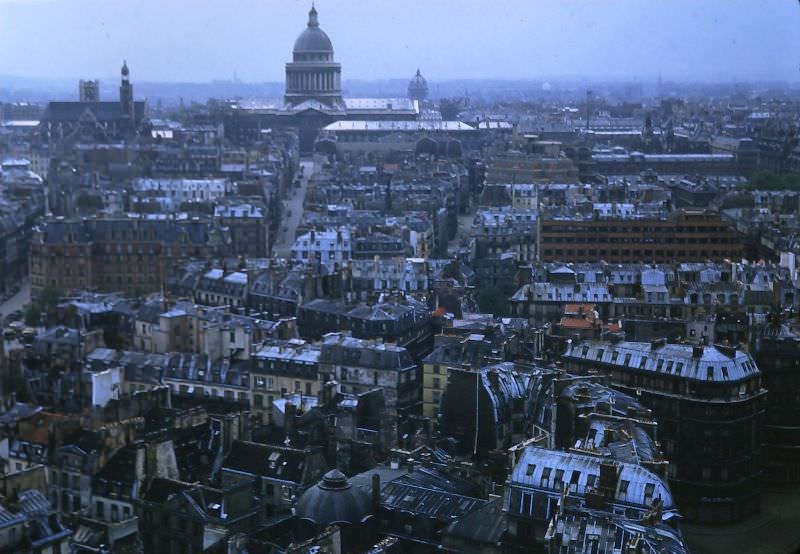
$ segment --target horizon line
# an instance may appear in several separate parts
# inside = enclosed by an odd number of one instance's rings
[[[792,78],[738,78],[732,77],[724,79],[679,78],[666,78],[662,76],[644,77],[635,77],[611,76],[607,77],[571,75],[554,75],[535,77],[452,77],[436,80],[427,79],[429,84],[441,84],[466,81],[483,82],[549,83],[573,83],[583,81],[614,84],[649,84],[654,83],[687,85],[695,84],[714,85],[753,84],[800,84],[800,77]],[[202,81],[138,79],[133,75],[131,81],[136,84],[205,85],[219,83],[243,85],[284,85],[286,80],[249,80],[228,78],[216,78]],[[119,81],[119,76],[92,77],[62,76],[43,77],[6,74],[0,74],[0,80],[22,80],[48,82],[77,82],[88,79],[95,79],[106,83]],[[359,78],[358,77],[343,79],[343,83],[349,82],[376,83],[396,81],[411,81],[407,77]],[[9,85],[0,83],[0,89]]]

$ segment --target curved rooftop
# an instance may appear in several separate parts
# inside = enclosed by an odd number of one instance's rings
[[[525,450],[512,470],[510,481],[515,484],[540,489],[552,490],[554,494],[560,494],[564,483],[573,486],[571,494],[583,496],[599,485],[601,463],[605,460],[596,456],[529,446]],[[673,512],[677,509],[671,492],[666,482],[656,474],[637,463],[617,462],[617,475],[614,502],[646,508],[650,507],[655,499],[661,499],[665,513]],[[561,480],[557,482],[559,475]]]
[[[746,380],[758,375],[760,371],[753,359],[748,353],[730,347],[716,346],[694,346],[687,344],[655,344],[644,342],[623,341],[618,343],[585,341],[571,345],[562,357],[567,359],[571,358],[643,371],[649,371],[666,375],[701,381],[732,382]]]
[[[359,488],[352,487],[350,482],[344,474],[336,468],[327,472],[319,483],[302,494],[295,506],[295,514],[298,519],[307,521],[317,526],[321,529],[331,524],[340,524],[359,525],[372,515],[373,508],[370,496]]]
[[[294,53],[328,53],[333,54],[333,48],[331,40],[319,26],[317,10],[313,6],[309,12],[309,17],[306,29],[302,31],[296,40],[293,49]]]
[[[421,101],[427,97],[428,91],[428,84],[418,68],[415,74],[409,82],[407,94],[410,99]]]

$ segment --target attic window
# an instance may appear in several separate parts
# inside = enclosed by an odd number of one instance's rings
[[[644,496],[644,498],[645,502],[649,504],[652,500],[654,492],[655,487],[655,483],[647,483],[645,487]]]
[[[678,364],[677,362],[676,373],[681,374],[684,366],[684,364],[683,362],[679,362]]]
[[[585,345],[582,349],[582,352],[581,357],[587,357],[589,350],[590,349],[586,346]]]
[[[627,494],[628,489],[629,485],[629,481],[625,480],[621,480],[620,482],[619,489],[619,495],[622,496],[626,496]]]
[[[548,467],[545,467],[542,472],[541,480],[540,482],[540,486],[545,488],[549,488],[549,484],[550,476],[552,469]]]
[[[707,378],[708,380],[712,380],[714,377],[714,370],[713,366],[708,366],[707,369]]]
[[[728,368],[724,366],[721,369],[722,375],[724,379],[729,379]]]
[[[527,476],[531,476],[534,474],[536,466],[535,464],[527,464],[526,475]]]
[[[639,368],[643,368],[646,366],[648,359],[646,356],[643,356],[640,360]]]
[[[576,470],[573,470],[570,481],[570,490],[573,492],[577,492],[577,488],[579,483],[581,472]]]

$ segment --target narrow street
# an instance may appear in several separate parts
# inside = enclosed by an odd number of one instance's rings
[[[448,242],[448,254],[455,255],[460,245],[462,239],[468,237],[475,217],[475,213],[471,213],[467,214],[458,214],[458,226],[456,236]]]
[[[15,295],[8,299],[0,305],[0,319],[5,319],[6,315],[15,311],[20,310],[30,301],[30,282],[27,278],[22,281],[19,291]]]
[[[295,232],[299,224],[303,211],[303,204],[307,189],[309,179],[313,173],[315,165],[313,159],[305,159],[300,162],[300,166],[304,168],[299,190],[298,188],[292,188],[289,198],[285,202],[284,218],[279,227],[278,235],[275,242],[273,252],[275,257],[289,258],[295,239]]]

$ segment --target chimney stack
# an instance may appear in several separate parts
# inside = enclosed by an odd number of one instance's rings
[[[287,402],[285,406],[284,423],[284,431],[286,436],[290,438],[294,433],[295,425],[296,407],[292,402]]]

